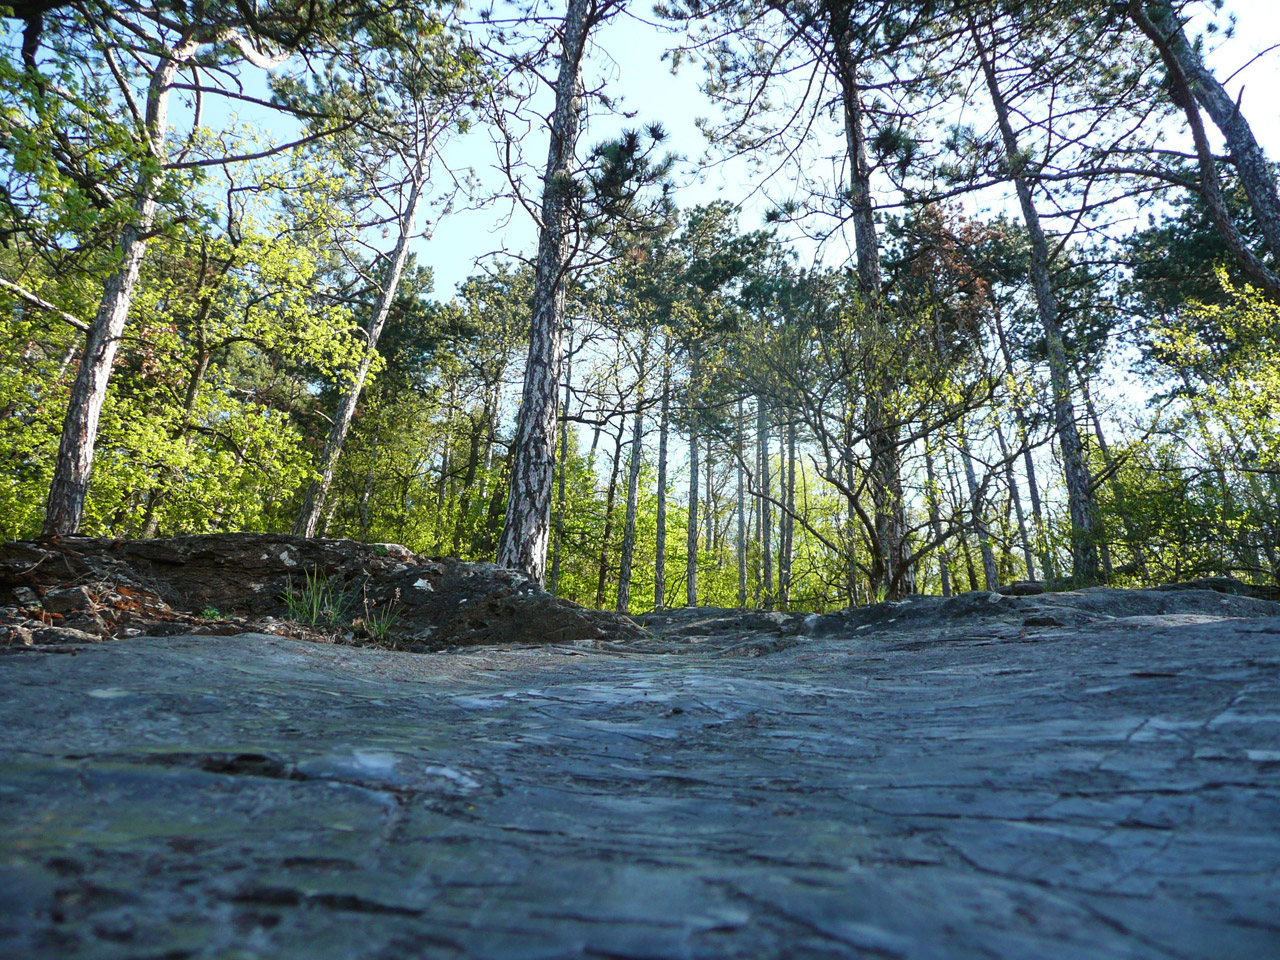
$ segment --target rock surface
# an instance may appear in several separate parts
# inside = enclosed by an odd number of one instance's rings
[[[389,629],[378,640],[401,649],[423,650],[497,643],[590,643],[601,639],[626,640],[645,636],[630,619],[553,598],[517,573],[490,564],[417,556],[403,546],[261,534],[225,534],[128,541],[75,537],[52,541],[0,543],[0,643],[29,645],[182,633],[230,634],[263,631],[359,643],[370,615],[387,618]],[[300,624],[286,597],[303,595],[309,580],[320,581],[342,615],[335,624]]]
[[[758,614],[738,625],[729,611],[686,611],[650,621],[659,637],[620,640],[615,651],[560,645],[419,655],[299,642],[275,636],[143,638],[15,652],[0,661],[0,955],[33,958],[720,958],[1269,958],[1280,952],[1280,607],[1194,590],[1166,596],[1089,592],[1012,600],[979,595],[813,618]]]

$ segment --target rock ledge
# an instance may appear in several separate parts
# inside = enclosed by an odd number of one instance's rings
[[[356,643],[372,642],[417,652],[481,644],[588,643],[641,638],[646,633],[628,618],[554,598],[517,573],[491,564],[421,557],[402,546],[260,534],[223,534],[128,541],[82,537],[0,544],[0,644],[17,645],[88,642],[142,635],[272,633]],[[322,581],[332,615],[307,623],[296,608],[310,580]]]

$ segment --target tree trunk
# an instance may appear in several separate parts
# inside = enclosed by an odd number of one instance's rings
[[[1226,562],[1227,545],[1231,542],[1231,525],[1235,499],[1233,495],[1234,487],[1228,477],[1221,438],[1215,435],[1201,408],[1192,401],[1190,408],[1204,447],[1205,455],[1216,478],[1221,505],[1219,514],[1220,564],[1218,572],[1224,576],[1231,576],[1230,564]],[[1195,391],[1188,373],[1185,369],[1181,371],[1181,379],[1189,397],[1195,397]]]
[[[1136,24],[1155,43],[1168,69],[1179,76],[1186,88],[1209,116],[1222,135],[1233,162],[1235,172],[1248,198],[1253,218],[1263,236],[1273,264],[1280,264],[1280,199],[1273,170],[1242,113],[1238,102],[1232,99],[1225,88],[1205,66],[1198,50],[1189,43],[1180,21],[1169,0],[1130,0],[1130,13]],[[1184,108],[1193,109],[1191,104],[1183,104]]]
[[[875,585],[884,587],[886,599],[900,599],[913,591],[914,585],[905,561],[905,505],[902,491],[897,430],[886,426],[883,406],[877,402],[870,405],[869,428],[871,491],[874,508],[875,543],[881,562],[881,582]]]
[[[843,411],[842,417],[845,433],[841,458],[841,464],[844,470],[846,491],[845,498],[845,524],[847,547],[847,554],[845,558],[845,571],[846,587],[850,606],[856,606],[858,602],[858,567],[857,563],[858,509],[855,493],[853,452],[851,439],[852,419],[847,406]],[[878,553],[873,546],[872,567],[879,562]]]
[[[493,454],[496,437],[496,423],[501,404],[501,384],[499,381],[487,393],[484,411],[485,427],[483,442],[484,451],[479,476],[479,485],[477,499],[482,502],[486,500],[492,475]],[[562,414],[558,412],[558,418]]]
[[[847,18],[842,22],[832,22],[832,31],[837,77],[841,92],[844,131],[849,165],[849,190],[850,218],[854,228],[856,267],[862,291],[872,300],[873,308],[878,306],[882,281],[878,239],[874,218],[874,203],[871,192],[870,171],[864,135],[862,95],[852,48],[851,25]]]
[[[1011,500],[1015,511],[1020,543],[1022,549],[1028,580],[1036,581],[1036,568],[1020,493],[1012,463],[1001,427],[996,424],[996,435],[1001,455],[1004,462],[1004,470]]]
[[[1051,545],[1041,503],[1033,456],[1030,447],[1030,434],[1027,417],[1020,403],[1015,400],[1012,405],[1020,441],[1036,539],[1041,551],[1040,556],[1043,574],[1047,583],[1057,580]],[[995,327],[1001,352],[1005,362],[1006,371],[1012,378],[1015,372],[1012,355],[1003,326],[1001,312],[997,303],[994,312]]]
[[[687,584],[686,595],[686,605],[697,606],[697,558],[699,546],[698,510],[699,502],[699,439],[697,433],[696,412],[693,412],[689,430],[690,471],[686,541],[687,556],[686,565]]]
[[[461,489],[458,511],[455,521],[452,545],[452,555],[456,557],[461,556],[461,545],[471,507],[472,494],[479,465],[481,443],[485,427],[483,413],[473,416],[467,463]]]
[[[961,510],[966,498],[961,496],[954,462],[952,457],[946,455],[944,450],[944,457],[943,464],[948,485],[948,491],[951,502],[956,510]],[[959,547],[965,566],[968,578],[968,589],[973,590],[978,589],[978,580],[967,535],[963,533],[958,539]]]
[[[572,175],[581,120],[581,70],[593,0],[569,0],[561,32],[561,52],[540,211],[541,217],[528,355],[513,447],[506,518],[497,550],[497,563],[523,572],[539,586],[544,582],[549,532],[554,456],[556,396],[562,361],[566,289],[565,279],[572,253],[573,184]]]
[[[323,517],[319,534],[321,538],[327,537],[336,509],[336,502],[330,504]]]
[[[969,591],[975,591],[980,589],[976,568],[973,560],[972,553],[967,536],[962,536],[960,540],[965,562],[968,581]]]
[[[493,549],[499,534],[499,525],[503,517],[502,508],[507,498],[503,486],[503,479],[510,476],[515,451],[514,444],[507,451],[501,471],[490,496],[486,522],[483,529],[484,536],[478,552],[486,555]]]
[[[1079,376],[1080,390],[1085,407],[1087,422],[1092,424],[1095,437],[1099,444],[1099,452],[1104,470],[1109,472],[1110,460],[1108,448],[1090,396],[1086,380],[1083,376]],[[1102,582],[1108,584],[1112,583],[1114,574],[1109,536],[1110,532],[1100,522],[1097,532],[1097,537],[1102,574]]]
[[[1087,413],[1093,425],[1103,465],[1108,474],[1108,482],[1115,504],[1115,511],[1125,532],[1128,548],[1132,555],[1133,563],[1139,573],[1145,578],[1148,572],[1148,564],[1145,551],[1127,513],[1122,509],[1122,489],[1113,470],[1113,459],[1086,381],[1082,379],[1082,391]],[[1110,557],[1106,561],[1110,578]]]
[[[1091,480],[1076,422],[1070,389],[1068,358],[1059,321],[1058,305],[1052,289],[1048,246],[1025,170],[1026,161],[1020,149],[993,65],[976,27],[971,20],[971,29],[1003,141],[1010,179],[1015,187],[1031,243],[1030,272],[1039,316],[1046,340],[1053,397],[1055,423],[1061,448],[1071,524],[1073,579],[1077,585],[1092,585],[1099,579],[1099,558],[1095,534],[1095,513]]]
[[[629,608],[632,569],[635,545],[638,502],[638,486],[641,464],[646,369],[648,358],[649,337],[645,336],[642,343],[638,371],[638,385],[632,433],[623,539],[621,550],[616,610],[628,614]]]
[[[1024,473],[1027,479],[1028,495],[1032,508],[1032,518],[1038,541],[1041,547],[1041,560],[1044,576],[1047,582],[1058,580],[1053,547],[1050,539],[1048,526],[1040,495],[1035,466],[1029,443],[1029,432],[1025,413],[1018,407],[1014,411],[1018,421],[1020,437],[1023,448]]]
[[[914,591],[913,579],[906,561],[906,525],[897,429],[888,422],[887,398],[892,389],[890,383],[868,384],[866,423],[870,453],[869,469],[874,510],[875,542],[872,549],[878,554],[872,565],[875,591],[883,587],[887,599],[898,599]],[[852,30],[847,11],[833,9],[831,26],[834,49],[834,63],[841,92],[845,137],[850,170],[849,205],[854,232],[858,278],[877,330],[880,324],[882,274],[870,179],[871,171],[864,135],[862,94],[852,44]]]
[[[779,563],[779,591],[780,601],[783,609],[790,609],[792,586],[792,563],[794,528],[795,493],[796,433],[796,425],[793,418],[787,425],[785,460],[786,477],[783,498],[785,509],[781,516],[781,549]]]
[[[763,603],[766,609],[772,609],[774,602],[774,588],[772,554],[772,530],[770,458],[769,442],[770,436],[767,407],[762,397],[757,397],[757,442],[761,496],[759,500],[760,518],[760,540],[763,586]]]
[[[663,363],[663,371],[657,475],[657,519],[655,569],[655,610],[660,611],[665,608],[665,562],[667,531],[667,497],[668,439],[670,423],[670,377],[671,371],[668,342]]]
[[[938,499],[939,489],[932,454],[926,443],[925,457],[928,485],[928,500],[931,528],[938,545],[939,567],[942,595],[945,598],[953,595],[950,572],[950,558],[944,542]]]
[[[144,162],[134,187],[133,220],[121,229],[119,266],[106,282],[96,315],[89,327],[80,365],[70,392],[41,532],[46,536],[75,534],[80,531],[90,479],[99,422],[115,357],[132,302],[139,273],[146,254],[148,239],[155,222],[161,167],[165,159],[170,86],[180,66],[195,52],[198,43],[188,38],[161,58],[148,86],[145,125],[150,157]]]
[[[361,540],[367,540],[369,536],[369,507],[375,482],[377,457],[379,438],[375,435],[369,455],[369,463],[358,506],[357,514],[360,527]]]
[[[571,391],[572,367],[572,337],[570,341],[569,357],[566,363],[563,403],[559,412],[560,426],[559,451],[559,465],[557,485],[557,501],[552,564],[548,590],[553,596],[557,596],[562,563],[566,494],[568,449],[569,406]]]
[[[447,496],[449,475],[451,470],[450,449],[453,404],[455,397],[455,385],[450,383],[447,399],[447,412],[442,433],[442,443],[439,473],[436,485],[436,510],[435,535],[433,545],[433,552],[439,554],[443,552],[444,519],[447,515],[448,500]]]
[[[706,524],[705,543],[706,551],[711,552],[714,548],[714,542],[716,506],[713,490],[713,452],[711,438],[707,438],[706,457],[704,465],[705,477],[704,495]]]
[[[746,607],[748,597],[746,552],[747,530],[743,458],[745,454],[744,447],[744,402],[739,398],[737,405],[736,435],[737,455],[737,547],[738,577],[738,600],[740,609]]]
[[[376,347],[390,313],[404,270],[421,200],[426,174],[425,163],[419,162],[412,175],[410,192],[406,207],[398,223],[399,235],[388,264],[366,333],[366,343],[352,382],[342,394],[319,460],[318,476],[310,483],[294,532],[297,536],[312,537],[323,511],[345,440],[354,416],[364,384],[376,355]],[[474,482],[475,457],[469,463],[469,482]],[[456,528],[454,554],[458,553],[459,545]],[[473,444],[474,451],[478,456],[478,448]]]
[[[959,441],[970,497],[972,522],[978,537],[984,574],[985,588],[993,592],[999,584],[999,575],[984,515],[982,494],[976,480],[972,456],[965,431],[961,425],[959,429]]]
[[[618,428],[606,500],[604,527],[600,547],[600,559],[598,569],[598,581],[595,605],[599,608],[604,608],[605,594],[608,572],[608,562],[613,522],[613,513],[622,448],[625,434],[625,420]]]

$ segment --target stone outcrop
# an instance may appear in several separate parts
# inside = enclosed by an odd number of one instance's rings
[[[806,637],[877,635],[886,631],[924,641],[959,637],[1015,637],[1134,616],[1235,617],[1280,613],[1265,590],[1222,577],[1140,591],[1102,588],[1039,594],[1015,583],[1007,593],[976,591],[947,599],[921,596],[818,615],[705,607],[675,609],[631,619],[551,597],[517,573],[491,564],[417,556],[403,546],[261,534],[227,534],[130,541],[78,538],[0,544],[0,645],[79,643],[144,635],[270,633],[353,644],[374,644],[418,652],[476,645],[566,643],[615,651],[719,656],[762,655],[787,649]],[[301,621],[287,598],[305,595],[309,582],[321,583],[336,615],[324,622]]]
[[[891,632],[899,636],[911,634],[923,639],[985,636],[1011,638],[1056,627],[1083,626],[1142,617],[1227,618],[1280,615],[1280,604],[1247,594],[1244,584],[1224,578],[1155,589],[1133,590],[1097,587],[1079,590],[1023,596],[984,591],[967,592],[950,598],[914,595],[903,600],[847,609],[809,618],[802,629],[813,636],[835,636]]]
[[[598,958],[621,960],[993,960],[1133,958],[1148,960],[1255,960],[1280,956],[1280,608],[1212,591],[1090,592],[1036,599],[1036,608],[978,595],[819,617],[694,610],[649,619],[659,637],[634,641],[657,656],[563,644],[419,654],[301,642],[279,636],[172,637],[9,649],[0,672],[0,956],[39,960],[338,960]],[[1067,625],[1025,625],[1038,615]]]
[[[551,597],[519,574],[490,564],[417,556],[403,546],[301,538],[283,535],[228,534],[127,541],[81,538],[0,544],[0,644],[40,644],[122,638],[137,635],[275,633],[356,643],[371,642],[416,651],[483,644],[584,643],[634,640],[646,634],[630,619]],[[300,618],[298,609],[315,590],[323,590],[328,613],[312,622]]]
[[[1053,629],[1119,622],[1140,625],[1143,617],[1174,618],[1185,622],[1280,615],[1280,604],[1255,595],[1263,591],[1227,578],[1216,578],[1148,590],[1098,588],[1052,593],[1004,593],[974,591],[947,598],[915,595],[906,599],[817,614],[776,611],[749,611],[713,607],[681,608],[639,616],[638,621],[655,636],[638,645],[652,652],[678,652],[684,655],[759,655],[787,649],[808,638],[837,637],[854,638],[892,636],[899,641],[929,642],[936,640],[1033,638]]]

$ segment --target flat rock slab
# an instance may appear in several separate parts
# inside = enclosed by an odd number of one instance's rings
[[[797,641],[763,658],[608,653],[556,647],[424,655],[308,644],[270,636],[150,638],[0,657],[0,956],[39,958],[682,958],[855,957],[950,958],[1264,958],[1280,956],[1280,619],[1148,614],[1033,634],[923,642],[886,635]]]

